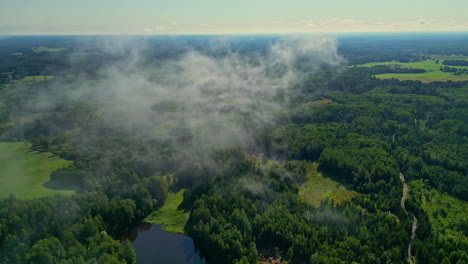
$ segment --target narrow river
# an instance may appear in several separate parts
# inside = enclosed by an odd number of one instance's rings
[[[408,245],[408,262],[409,264],[413,264],[413,258],[414,258],[411,254],[411,243],[415,236],[417,227],[417,219],[413,214],[413,221],[411,234],[410,239],[410,241]],[[408,188],[406,183],[405,180],[404,176],[400,171],[400,179],[402,182],[403,186],[403,190],[401,202],[401,207],[406,211],[405,207],[405,203],[408,192]]]
[[[193,241],[189,236],[171,233],[164,231],[160,226],[142,222],[128,233],[124,238],[131,241],[136,253],[137,264],[151,264],[160,263],[183,264],[206,264],[205,260],[198,254]]]

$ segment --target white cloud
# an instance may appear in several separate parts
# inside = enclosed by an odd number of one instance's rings
[[[274,25],[282,25],[285,23],[282,21],[272,21],[271,24]]]
[[[156,34],[164,32],[166,32],[170,29],[169,28],[159,25],[155,25],[157,26],[149,27],[145,27],[143,30],[144,33],[147,34]]]
[[[30,27],[22,25],[10,25],[6,24],[8,25],[0,25],[0,36],[4,36],[12,34],[15,34],[20,31],[27,29],[31,28]]]
[[[386,31],[414,31],[431,30],[435,31],[452,30],[468,30],[468,26],[466,22],[465,24],[443,21],[438,21],[433,19],[429,20],[422,18],[413,20],[399,21],[386,21],[380,20],[376,21],[370,20],[362,20],[350,18],[332,18],[328,19],[311,19],[302,21],[302,26],[312,32],[353,32]]]

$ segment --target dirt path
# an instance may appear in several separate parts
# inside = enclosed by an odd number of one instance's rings
[[[411,251],[411,243],[415,236],[417,227],[417,219],[413,214],[413,221],[411,234],[410,241],[408,247],[408,262],[409,264],[413,264],[413,257]],[[408,192],[408,188],[406,183],[405,180],[404,176],[400,171],[400,175],[399,177],[402,182],[403,186],[403,189],[401,201],[401,207],[406,211],[405,207],[405,203],[407,196]]]
[[[409,264],[413,264],[413,258],[411,254],[411,243],[412,239],[414,239],[416,233],[417,225],[417,219],[414,215],[413,217],[413,221],[412,228],[411,239],[408,248],[408,262]]]
[[[405,210],[406,210],[405,207],[405,203],[408,191],[407,185],[404,178],[404,176],[400,171],[400,180],[402,181],[403,185],[403,191],[401,201],[401,207]]]

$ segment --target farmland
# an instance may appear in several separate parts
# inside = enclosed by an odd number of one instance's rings
[[[27,76],[23,78],[22,81],[42,81],[51,80],[55,77],[53,76]]]
[[[33,51],[36,52],[58,52],[63,51],[68,49],[66,48],[51,48],[44,46],[39,46],[41,47],[37,47],[33,48]]]
[[[382,79],[390,79],[394,78],[402,80],[418,80],[423,82],[444,81],[450,80],[453,81],[461,81],[468,80],[468,75],[454,75],[449,72],[444,72],[440,71],[440,67],[446,66],[442,64],[442,60],[430,59],[432,60],[427,60],[416,62],[403,63],[399,62],[387,62],[369,63],[358,65],[356,66],[361,67],[371,67],[381,65],[394,66],[398,66],[402,68],[424,69],[427,72],[423,73],[388,73],[375,75],[375,77]],[[468,69],[468,66],[457,66],[454,68]]]
[[[391,79],[393,78],[401,80],[418,80],[423,82],[446,81],[448,80],[453,81],[461,81],[468,80],[468,76],[460,76],[452,75],[451,73],[447,72],[436,71],[434,72],[430,72],[414,74],[392,73],[375,75],[376,78],[385,79]]]

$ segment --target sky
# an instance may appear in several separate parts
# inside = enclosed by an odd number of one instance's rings
[[[0,0],[0,35],[40,34],[58,35],[65,34],[195,34],[305,33],[312,32],[374,32],[397,31],[468,31],[468,0],[315,0],[72,0]]]

